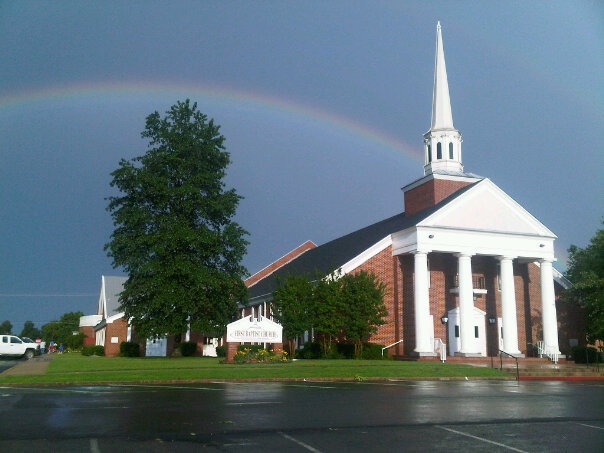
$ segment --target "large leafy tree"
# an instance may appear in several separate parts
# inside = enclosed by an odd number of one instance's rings
[[[246,231],[233,221],[240,198],[234,189],[226,190],[223,180],[231,158],[224,148],[224,137],[220,134],[218,125],[197,110],[197,105],[187,100],[173,105],[162,118],[157,111],[148,116],[142,137],[149,140],[149,149],[143,156],[121,161],[118,169],[113,172],[111,185],[122,193],[109,198],[108,211],[112,213],[115,229],[105,249],[113,260],[114,267],[123,269],[129,276],[120,298],[121,307],[141,337],[146,336],[183,333],[188,328],[212,334],[220,334],[237,310],[237,303],[245,298],[245,288],[241,279],[248,273],[240,263],[246,252]]]
[[[572,245],[569,250],[568,268],[566,274],[572,285],[565,296],[578,302],[584,310],[586,321],[587,337],[590,342],[604,341],[604,229],[599,229],[585,249]]]
[[[309,331],[312,328],[311,311],[313,296],[313,284],[306,275],[289,275],[279,281],[279,286],[273,295],[272,307],[274,316],[279,323],[283,325],[283,334],[288,340],[290,353],[294,352],[294,339],[303,335],[305,331]]]

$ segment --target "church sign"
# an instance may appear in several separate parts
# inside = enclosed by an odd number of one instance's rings
[[[283,327],[279,324],[261,316],[257,318],[251,316],[247,316],[227,325],[227,342],[239,342],[243,343],[247,342],[256,343],[282,343],[282,331]]]

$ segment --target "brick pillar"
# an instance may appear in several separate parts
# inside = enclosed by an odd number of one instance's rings
[[[238,349],[239,343],[237,342],[227,342],[226,345],[226,362],[229,363],[234,363],[234,357],[237,352],[237,347]]]
[[[272,346],[272,350],[276,352],[279,351],[283,351],[283,343],[273,343]]]

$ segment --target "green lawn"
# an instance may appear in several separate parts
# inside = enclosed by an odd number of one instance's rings
[[[30,383],[71,383],[75,384],[109,382],[160,382],[252,379],[269,380],[292,379],[340,379],[351,380],[408,378],[425,379],[452,378],[481,378],[510,379],[510,375],[497,369],[459,364],[434,362],[418,362],[354,360],[299,360],[291,363],[259,364],[247,364],[243,365],[223,364],[217,358],[127,358],[87,357],[75,353],[54,356],[45,374],[33,375],[0,375],[0,384]]]

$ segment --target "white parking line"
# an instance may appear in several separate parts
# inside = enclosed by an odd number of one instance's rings
[[[282,402],[278,401],[253,401],[251,402],[241,402],[225,403],[225,405],[230,406],[255,405],[261,405],[278,404],[282,404]]]
[[[311,384],[313,383],[309,383],[307,384],[287,384],[284,386],[291,387],[295,387],[310,388],[329,389],[334,389],[338,387],[329,386],[313,385]]]
[[[98,440],[95,438],[91,438],[90,441],[90,449],[91,453],[100,453],[99,445],[98,444]]]
[[[514,451],[522,453],[528,453],[528,452],[500,443],[483,438],[459,431],[442,426],[436,426],[436,427],[453,433],[472,438],[477,440],[495,445]]]
[[[596,429],[604,430],[604,428],[602,427],[580,423],[577,422],[577,424],[583,426]]]
[[[279,432],[280,435],[286,439],[287,439],[301,446],[309,451],[316,453],[321,453],[320,451],[309,445],[290,436],[282,432]]]

